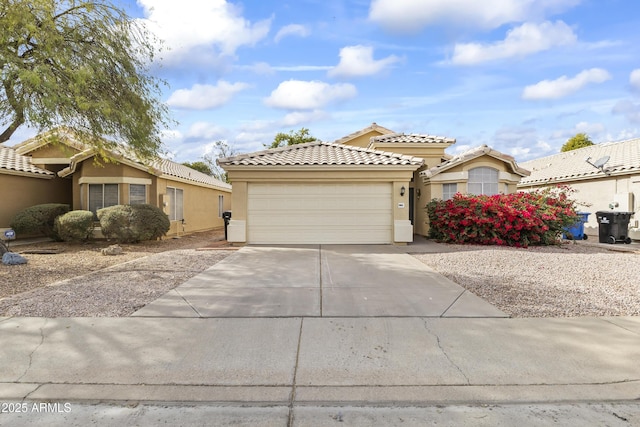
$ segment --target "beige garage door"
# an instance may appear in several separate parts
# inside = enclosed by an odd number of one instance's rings
[[[247,221],[248,243],[259,244],[381,244],[392,243],[392,183],[356,184],[301,184],[248,184],[248,212]]]

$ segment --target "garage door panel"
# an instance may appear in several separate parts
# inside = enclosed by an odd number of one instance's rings
[[[249,184],[248,190],[247,221],[249,243],[392,243],[392,187],[390,183],[364,184],[332,184],[300,183],[298,184]]]

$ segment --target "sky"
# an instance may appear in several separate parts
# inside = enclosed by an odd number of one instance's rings
[[[130,15],[144,23],[164,43],[161,58],[151,68],[151,73],[167,82],[162,95],[178,125],[164,132],[166,155],[178,162],[199,160],[205,154],[211,154],[216,141],[224,140],[238,153],[257,151],[272,142],[276,133],[308,128],[313,137],[330,142],[375,123],[396,132],[428,134],[455,138],[458,142],[446,151],[453,155],[484,143],[522,162],[557,153],[568,138],[583,131],[596,143],[640,137],[640,2],[633,0],[250,0],[116,0]],[[23,140],[29,130],[21,130],[12,140]]]

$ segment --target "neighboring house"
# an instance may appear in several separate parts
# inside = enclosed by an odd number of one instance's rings
[[[71,191],[70,182],[57,177],[55,173],[31,164],[31,158],[17,153],[15,149],[0,144],[0,229],[8,228],[11,221],[17,212],[34,205],[44,203],[60,203],[71,204]]]
[[[638,212],[640,208],[640,161],[640,139],[631,139],[623,141],[598,144],[522,163],[521,166],[531,171],[530,176],[522,179],[517,189],[525,191],[561,184],[568,185],[578,192],[573,196],[578,202],[590,206],[578,206],[579,210],[592,213],[585,227],[585,232],[590,235],[598,235],[598,225],[595,212],[608,210]],[[629,237],[640,239],[638,228],[638,219],[631,218]],[[600,170],[587,162],[588,157],[590,162],[594,163],[601,159],[606,161]]]
[[[172,222],[168,236],[223,227],[222,212],[231,209],[231,186],[214,178],[180,164],[164,159],[143,162],[130,155],[126,156],[112,152],[108,153],[114,162],[101,162],[96,160],[96,151],[80,142],[70,130],[58,129],[56,142],[52,142],[49,134],[43,134],[12,147],[15,155],[27,160],[30,166],[39,170],[44,170],[51,174],[51,183],[65,187],[59,196],[45,198],[30,196],[29,205],[51,202],[68,203],[75,210],[83,209],[95,212],[101,208],[119,204],[150,204],[162,208]],[[6,208],[8,218],[26,206],[9,203]],[[0,188],[4,187],[4,178]]]
[[[229,228],[229,240],[238,243],[305,243],[309,244],[334,243],[385,243],[402,244],[413,241],[413,234],[426,235],[429,227],[424,205],[434,197],[442,197],[444,190],[454,184],[460,192],[477,190],[489,195],[500,192],[515,192],[518,179],[528,173],[516,165],[514,159],[485,146],[456,157],[445,154],[445,149],[454,144],[456,139],[429,135],[397,134],[374,123],[368,127],[331,143],[314,142],[219,159],[219,164],[227,171],[234,186],[233,201],[233,215]]]

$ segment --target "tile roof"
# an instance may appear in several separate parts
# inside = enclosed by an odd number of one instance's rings
[[[315,165],[320,166],[354,166],[371,165],[420,166],[425,162],[419,158],[395,153],[385,152],[334,143],[316,141],[308,143],[295,145],[219,159],[218,163],[222,166],[290,166]]]
[[[22,175],[32,175],[40,177],[53,178],[55,174],[47,170],[34,166],[31,162],[31,157],[21,155],[12,147],[7,147],[0,144],[0,173],[6,173],[11,174],[16,173]]]
[[[385,144],[390,143],[416,143],[423,144],[442,143],[455,144],[456,139],[447,137],[424,134],[413,134],[396,133],[392,134],[384,135],[371,138],[370,146],[375,143],[381,143]]]
[[[473,159],[486,155],[490,156],[503,161],[511,165],[513,172],[519,175],[524,176],[529,175],[529,171],[518,165],[513,157],[493,149],[488,146],[483,144],[483,145],[476,147],[457,155],[438,165],[427,170],[421,172],[420,175],[429,178],[442,172]]]
[[[213,177],[178,163],[165,159],[158,159],[147,163],[153,168],[159,171],[164,175],[167,175],[203,184],[231,190],[231,185],[217,179]]]
[[[27,140],[21,142],[13,146],[19,154],[27,154],[49,144],[54,141],[62,142],[66,145],[81,151],[85,149],[86,145],[79,140],[76,133],[71,128],[63,127],[60,127],[41,133]]]
[[[519,186],[524,186],[534,184],[563,182],[584,179],[604,177],[605,173],[585,161],[589,156],[592,163],[606,156],[610,156],[609,161],[603,166],[606,173],[613,175],[629,174],[640,172],[640,138],[622,141],[603,143],[542,158],[521,163],[521,166],[531,171],[531,175],[521,180]]]
[[[373,122],[371,125],[334,141],[334,143],[344,143],[350,140],[366,134],[372,131],[377,131],[382,134],[392,134],[395,132],[391,130],[378,125],[377,123]]]
[[[146,171],[158,176],[164,175],[214,187],[222,189],[231,190],[231,185],[205,174],[178,163],[162,158],[146,161],[142,161],[133,153],[125,147],[120,147],[108,153],[116,160]],[[74,172],[77,163],[92,157],[96,154],[94,149],[80,140],[72,128],[60,127],[43,133],[16,145],[16,151],[25,154],[48,144],[55,140],[81,151],[71,157],[71,166],[60,171],[60,176],[66,176]]]

